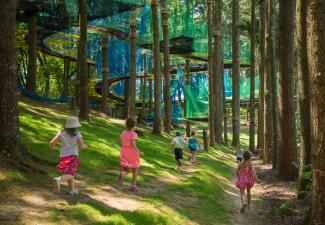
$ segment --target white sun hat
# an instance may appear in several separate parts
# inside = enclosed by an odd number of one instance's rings
[[[79,124],[79,119],[76,117],[70,116],[72,117],[68,117],[67,119],[64,127],[67,128],[77,128],[81,126],[80,122]]]

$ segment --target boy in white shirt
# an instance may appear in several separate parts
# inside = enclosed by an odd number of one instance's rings
[[[186,142],[182,136],[180,131],[177,131],[176,133],[176,137],[172,140],[171,144],[172,148],[172,151],[174,151],[176,163],[176,169],[179,170],[180,170],[181,164],[181,160],[183,157],[183,152],[182,154],[183,148],[183,147]]]

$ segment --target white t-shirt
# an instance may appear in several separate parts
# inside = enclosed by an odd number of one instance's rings
[[[178,148],[183,149],[183,145],[185,144],[185,140],[182,138],[184,137],[178,136],[174,138],[171,143],[174,147],[174,148]]]
[[[60,157],[63,157],[73,155],[77,155],[78,157],[78,147],[77,140],[81,138],[82,138],[81,133],[77,131],[75,136],[72,137],[64,131],[60,133],[60,139],[61,143],[60,150]]]
[[[240,149],[237,153],[237,157],[239,157],[243,158],[243,155],[244,151],[241,147]]]

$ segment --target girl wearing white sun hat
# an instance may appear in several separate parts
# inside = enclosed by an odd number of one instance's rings
[[[67,181],[69,186],[69,194],[74,195],[78,195],[78,190],[75,189],[74,184],[74,178],[77,169],[80,163],[78,157],[78,147],[84,149],[88,147],[83,141],[80,132],[76,129],[81,126],[77,117],[68,117],[64,126],[63,130],[58,132],[58,134],[54,137],[50,143],[50,150],[55,151],[55,146],[58,141],[61,141],[60,151],[60,155],[61,161],[57,168],[57,169],[64,174],[56,178],[55,178],[57,190],[60,191],[60,186],[62,181]]]

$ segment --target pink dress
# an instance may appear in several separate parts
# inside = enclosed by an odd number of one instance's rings
[[[140,167],[140,163],[139,154],[137,150],[131,145],[131,141],[137,139],[137,133],[133,132],[135,131],[131,131],[125,130],[127,131],[123,131],[120,137],[121,141],[120,161],[120,166],[125,169],[139,168]]]
[[[243,163],[241,169],[240,167],[239,173],[236,180],[236,187],[240,189],[251,189],[256,181],[254,176],[253,173],[251,166]]]

